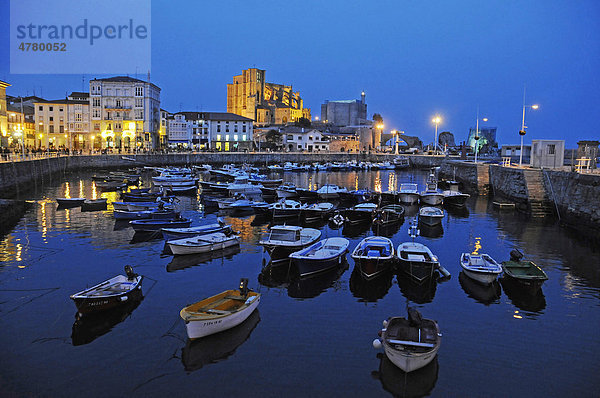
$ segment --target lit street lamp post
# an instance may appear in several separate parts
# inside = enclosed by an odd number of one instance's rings
[[[525,122],[526,108],[537,109],[540,107],[536,104],[532,105],[526,105],[525,102],[525,86],[524,88],[523,101],[522,116],[522,120],[521,131],[520,129],[519,134],[521,137],[520,152],[519,163],[519,167],[523,166],[522,165],[523,149],[523,145],[524,135],[526,134],[526,130],[527,126],[526,127]]]
[[[438,130],[438,126],[441,121],[441,117],[437,116],[431,120],[433,121],[431,122],[435,123],[435,127],[434,146],[434,153],[437,154],[437,144],[438,138],[437,140]]]
[[[479,105],[477,108],[476,128],[475,137],[474,136],[475,141],[475,157],[474,162],[477,163],[478,145],[478,141],[481,137],[480,138],[479,126],[479,122],[480,118],[479,117]],[[486,122],[489,120],[485,117],[481,119],[482,121]]]

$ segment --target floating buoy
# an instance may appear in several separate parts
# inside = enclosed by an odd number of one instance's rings
[[[381,341],[378,339],[374,339],[372,343],[373,347],[376,349],[381,349],[382,345]]]
[[[388,322],[387,320],[383,320],[383,321],[382,323],[384,328],[387,328]]]

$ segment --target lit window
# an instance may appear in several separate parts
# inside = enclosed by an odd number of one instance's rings
[[[217,141],[221,141],[221,136],[219,133],[217,136]]]
[[[225,137],[225,141],[229,141],[230,140],[230,136],[228,133]]]
[[[245,133],[242,137],[242,141],[246,141],[247,140],[247,136]]]
[[[234,137],[234,141],[238,141],[238,134],[235,134]]]

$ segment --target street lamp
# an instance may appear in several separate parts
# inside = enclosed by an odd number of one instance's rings
[[[519,160],[519,164],[520,168],[522,164],[523,150],[523,141],[527,126],[526,127],[525,122],[526,108],[530,108],[536,110],[540,107],[536,104],[530,105],[526,105],[525,102],[525,86],[524,88],[523,101],[522,116],[522,120],[521,131],[520,129],[519,134],[521,136],[520,155]]]
[[[13,127],[15,131],[14,136],[18,137],[18,142],[19,140],[21,144],[22,158],[23,162],[25,159],[24,142],[23,129],[21,128],[21,124],[17,124],[19,125]]]
[[[437,138],[438,130],[438,126],[441,121],[441,119],[440,117],[436,115],[432,120],[433,123],[435,123],[435,127],[434,146],[434,152],[437,153],[437,143],[438,139]]]
[[[479,122],[480,118],[479,117],[479,107],[477,107],[476,129],[475,136],[474,135],[475,142],[475,157],[474,162],[477,163],[478,145],[478,140],[480,139]],[[484,122],[487,122],[489,118],[485,118],[480,119]]]

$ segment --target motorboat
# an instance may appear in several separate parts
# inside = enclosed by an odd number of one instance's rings
[[[388,238],[380,236],[371,236],[365,238],[356,246],[351,255],[362,276],[366,279],[371,279],[384,273],[391,268],[394,258],[394,247],[392,241]]]
[[[401,205],[387,205],[376,211],[373,220],[374,224],[380,227],[385,227],[399,223],[403,220],[405,211]]]
[[[99,181],[95,182],[95,186],[102,191],[114,191],[124,189],[127,187],[127,183],[126,183],[121,180],[122,181]]]
[[[296,188],[296,191],[298,195],[299,200],[305,202],[312,202],[318,200],[318,195],[316,190],[313,190],[305,188]]]
[[[495,261],[492,257],[487,254],[462,253],[460,261],[461,267],[466,276],[476,281],[486,285],[492,284],[502,272],[502,266]]]
[[[225,224],[220,218],[218,222],[194,227],[182,228],[161,228],[161,230],[163,237],[166,241],[194,237],[194,236],[203,235],[211,233],[220,232],[227,234],[231,234],[232,230],[231,225]]]
[[[405,156],[399,156],[395,158],[394,158],[392,163],[395,167],[395,169],[405,169],[410,167],[410,163],[408,158]]]
[[[432,226],[440,224],[444,217],[444,212],[441,208],[433,207],[425,206],[427,207],[422,207],[419,211],[419,215],[418,217],[419,223],[426,224],[424,225]]]
[[[423,318],[419,311],[413,308],[409,308],[407,318],[401,317],[391,317],[383,322],[383,328],[380,333],[380,339],[373,340],[373,345],[377,350],[383,346],[387,358],[396,366],[405,372],[411,372],[424,367],[435,359],[440,347],[442,334],[436,321]]]
[[[224,249],[230,247],[240,245],[240,237],[234,234],[226,234],[222,232],[214,232],[212,233],[168,241],[167,244],[172,253],[176,255],[194,254],[210,252]]]
[[[168,220],[153,219],[145,220],[134,220],[129,222],[135,231],[144,232],[151,232],[160,230],[163,228],[185,228],[189,227],[191,223],[191,219],[179,218]]]
[[[248,318],[258,306],[261,297],[260,293],[254,292],[247,288],[248,279],[243,278],[240,283],[240,288],[237,290],[227,290],[185,307],[180,312],[180,317],[184,320],[188,337],[191,339],[195,339],[210,335],[230,329],[238,325]]]
[[[378,193],[369,189],[361,189],[359,190],[355,190],[344,192],[340,192],[339,195],[340,200],[350,203],[355,204],[367,202],[373,202],[377,200]]]
[[[313,228],[306,228],[298,226],[286,225],[277,225],[271,227],[267,235],[266,235],[259,240],[258,244],[264,247],[270,255],[273,262],[287,260],[290,254],[316,242],[321,237],[321,231]]]
[[[374,203],[367,202],[365,203],[361,203],[349,209],[344,212],[345,219],[348,224],[372,223],[372,221],[378,206]]]
[[[417,184],[411,183],[405,183],[400,185],[398,192],[399,201],[405,204],[412,205],[418,203],[419,199],[419,195],[418,188]]]
[[[81,208],[82,211],[93,211],[106,210],[107,208],[107,199],[105,198],[102,198],[98,199],[87,199],[82,203]]]
[[[301,212],[305,207],[304,205],[299,202],[292,200],[283,200],[283,199],[279,201],[270,205],[271,210],[273,219],[277,219],[298,218]]]
[[[439,268],[439,264],[437,256],[435,256],[427,246],[417,242],[404,242],[399,245],[397,249],[397,255],[402,269],[416,281],[420,283],[433,276],[435,271]]]
[[[61,208],[80,207],[86,199],[87,198],[56,198],[56,201]]]
[[[391,203],[393,204],[398,202],[398,195],[399,195],[398,191],[394,190],[389,190],[380,193],[381,201],[387,203]]]
[[[444,199],[444,204],[450,206],[460,207],[464,207],[466,202],[470,195],[465,193],[460,192],[458,188],[459,184],[457,181],[447,181],[448,189],[443,191]]]
[[[421,204],[426,205],[434,206],[441,205],[444,199],[444,195],[438,189],[437,183],[437,179],[433,173],[430,173],[427,179],[425,191],[420,192],[419,196]]]
[[[285,183],[276,188],[276,194],[278,199],[298,198],[298,193],[296,189],[297,189],[295,185],[291,183]]]
[[[119,275],[86,289],[71,295],[70,297],[76,305],[79,316],[90,313],[114,308],[127,302],[136,290],[141,290],[143,276],[135,274],[131,266],[125,266],[125,271],[126,275]]]
[[[507,278],[521,285],[521,286],[529,288],[534,291],[539,290],[542,285],[548,278],[547,274],[538,266],[534,262],[522,260],[523,255],[519,250],[513,249],[510,254],[510,260],[502,262],[502,266],[505,278]]]
[[[347,252],[350,241],[344,238],[335,237],[325,239],[315,243],[314,244],[299,251],[291,253],[289,257],[297,266],[300,277],[307,276],[323,272],[338,266],[343,260],[343,255]]]
[[[320,199],[327,199],[338,198],[341,192],[347,192],[347,188],[342,188],[336,185],[330,184],[326,184],[322,186],[317,190],[317,194]]]
[[[325,220],[329,218],[333,213],[334,209],[334,205],[332,203],[324,202],[316,203],[306,206],[301,210],[301,215],[305,222],[313,222],[321,220]]]

